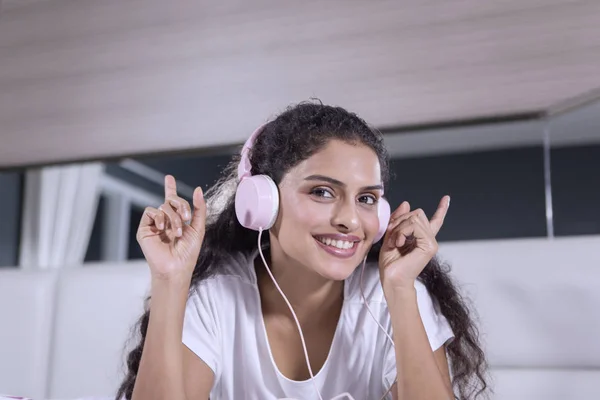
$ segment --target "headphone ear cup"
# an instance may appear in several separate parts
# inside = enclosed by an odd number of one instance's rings
[[[383,197],[378,200],[378,210],[379,228],[378,233],[373,243],[375,243],[382,239],[387,229],[390,220],[391,210],[390,206],[387,200]]]
[[[265,175],[254,176],[242,178],[237,187],[235,198],[235,208],[237,219],[243,227],[257,231],[261,229],[266,230],[271,228],[277,217],[279,205],[279,193],[276,185],[270,177]]]

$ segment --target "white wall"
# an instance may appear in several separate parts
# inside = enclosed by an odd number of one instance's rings
[[[472,298],[481,316],[491,364],[496,367],[529,368],[600,368],[600,262],[600,236],[582,236],[553,239],[523,239],[476,242],[449,243],[441,245],[440,257],[452,265],[454,275],[462,287]]]
[[[552,239],[529,239],[448,243],[441,245],[439,257],[451,263],[453,274],[465,293],[469,295],[480,318],[482,336],[490,362],[493,386],[496,392],[494,399],[510,400],[553,399],[595,399],[600,397],[600,310],[600,235]]]

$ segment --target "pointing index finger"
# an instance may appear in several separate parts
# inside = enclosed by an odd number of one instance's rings
[[[435,236],[439,232],[442,226],[448,210],[450,202],[450,196],[444,196],[440,202],[436,211],[432,217],[430,221],[430,227]]]
[[[166,175],[164,180],[165,184],[165,199],[166,199],[173,196],[177,196],[176,180],[175,179],[172,175]]]

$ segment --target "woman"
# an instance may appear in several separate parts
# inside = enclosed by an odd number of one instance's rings
[[[476,329],[461,298],[447,274],[433,257],[437,250],[436,235],[442,225],[451,200],[445,196],[430,221],[420,209],[412,210],[406,201],[385,216],[383,190],[388,180],[388,156],[381,136],[357,116],[341,108],[306,102],[291,108],[258,130],[222,179],[207,195],[208,213],[200,187],[193,195],[194,214],[186,201],[177,196],[174,177],[165,177],[165,203],[158,209],[146,208],[136,236],[151,270],[151,299],[140,321],[141,342],[128,356],[128,374],[117,395],[132,399],[322,399],[342,398],[367,399],[428,399],[473,398],[486,390],[484,355],[479,346]],[[260,204],[250,202],[243,186],[262,174],[273,180],[261,190],[275,195],[263,197]],[[263,204],[268,215],[255,215],[253,208]],[[257,217],[264,222],[252,225]]]

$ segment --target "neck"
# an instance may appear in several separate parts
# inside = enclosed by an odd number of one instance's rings
[[[269,257],[265,253],[265,258],[273,276],[290,303],[301,325],[317,324],[324,319],[330,319],[332,315],[339,314],[343,301],[344,282],[328,280],[306,267],[298,264],[271,248]],[[259,255],[255,261],[255,266],[262,306],[264,314],[279,315],[293,318],[288,306],[274,284]]]

